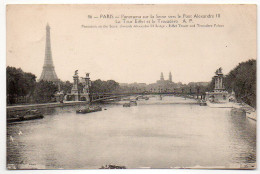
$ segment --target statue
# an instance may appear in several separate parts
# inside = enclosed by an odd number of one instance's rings
[[[223,74],[222,73],[222,67],[221,67],[218,69],[219,73]]]
[[[215,74],[218,75],[218,74],[222,74],[222,67],[220,67],[220,68],[216,70]]]
[[[89,74],[91,73],[86,73],[86,77],[89,78]]]
[[[78,70],[75,71],[75,76],[78,75]]]
[[[215,72],[216,75],[218,75],[218,68]]]

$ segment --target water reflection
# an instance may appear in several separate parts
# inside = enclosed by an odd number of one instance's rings
[[[18,123],[8,124],[7,129],[7,163],[22,168],[99,168],[103,165],[110,164],[122,165],[131,168],[149,167],[154,168],[187,167],[201,166],[204,167],[239,167],[243,164],[248,164],[255,163],[256,159],[256,123],[241,116],[232,116],[229,109],[210,108],[206,106],[202,106],[189,104],[175,104],[178,103],[188,103],[192,100],[173,97],[164,97],[162,101],[155,97],[147,101],[138,101],[138,106],[128,108],[124,108],[121,104],[104,104],[102,107],[108,109],[102,111],[89,114],[76,114],[75,111],[78,107],[73,107],[55,108],[42,110],[45,115],[45,119]],[[18,135],[21,130],[22,135]]]

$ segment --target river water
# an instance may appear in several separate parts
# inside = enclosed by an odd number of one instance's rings
[[[166,96],[160,101],[158,96],[144,101],[138,101],[138,106],[128,107],[124,107],[120,104],[103,104],[103,111],[86,114],[75,114],[78,107],[69,107],[48,109],[44,111],[44,119],[8,124],[7,127],[7,168],[30,169],[67,169],[100,168],[101,166],[111,164],[123,166],[127,168],[198,168],[229,168],[252,167],[256,161],[256,122],[240,115],[231,115],[230,109],[218,108],[211,108],[207,106],[201,106],[189,103],[194,101],[190,99],[185,99],[178,97]]]

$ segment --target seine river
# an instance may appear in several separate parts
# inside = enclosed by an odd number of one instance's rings
[[[204,167],[231,168],[249,167],[256,162],[256,122],[245,117],[246,116],[231,115],[230,109],[216,108],[212,108],[189,103],[194,101],[190,99],[186,99],[171,96],[165,97],[160,101],[158,96],[142,101],[138,101],[138,106],[128,107],[122,107],[122,104],[102,104],[103,111],[86,114],[76,114],[76,107],[69,107],[49,109],[44,111],[44,119],[8,124],[7,127],[7,164],[8,168],[16,167],[22,169],[32,168],[43,169],[67,169],[100,168],[101,166],[111,164],[123,166],[127,168],[166,168],[193,167],[206,168]]]

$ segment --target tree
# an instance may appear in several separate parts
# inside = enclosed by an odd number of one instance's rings
[[[60,83],[60,87],[61,89],[64,93],[65,94],[70,93],[73,85],[72,83],[68,81],[64,82],[61,81]]]
[[[93,81],[91,86],[90,88],[90,92],[93,93],[111,93],[119,90],[119,83],[113,80],[103,81],[99,79],[94,81]]]
[[[110,80],[106,81],[107,92],[113,92],[119,89],[120,86],[119,83],[113,80]]]
[[[34,74],[30,73],[23,72],[21,68],[10,67],[8,66],[6,70],[7,74],[7,103],[9,104],[13,104],[17,102],[16,100],[20,97],[26,97],[24,96],[30,97],[33,93],[36,83],[36,77]]]
[[[58,85],[53,82],[49,81],[44,81],[42,80],[36,84],[36,87],[34,93],[34,98],[36,103],[43,103],[52,102],[52,100],[54,96],[55,92],[59,91],[58,90]]]
[[[254,107],[256,107],[256,60],[251,59],[245,62],[239,63],[239,65],[229,72],[229,73],[224,79],[224,83],[226,88],[230,93],[233,89],[237,98],[237,99],[241,100],[250,105]]]
[[[215,87],[215,80],[213,76],[212,79],[210,83],[207,87],[207,88],[209,91],[213,91]]]

